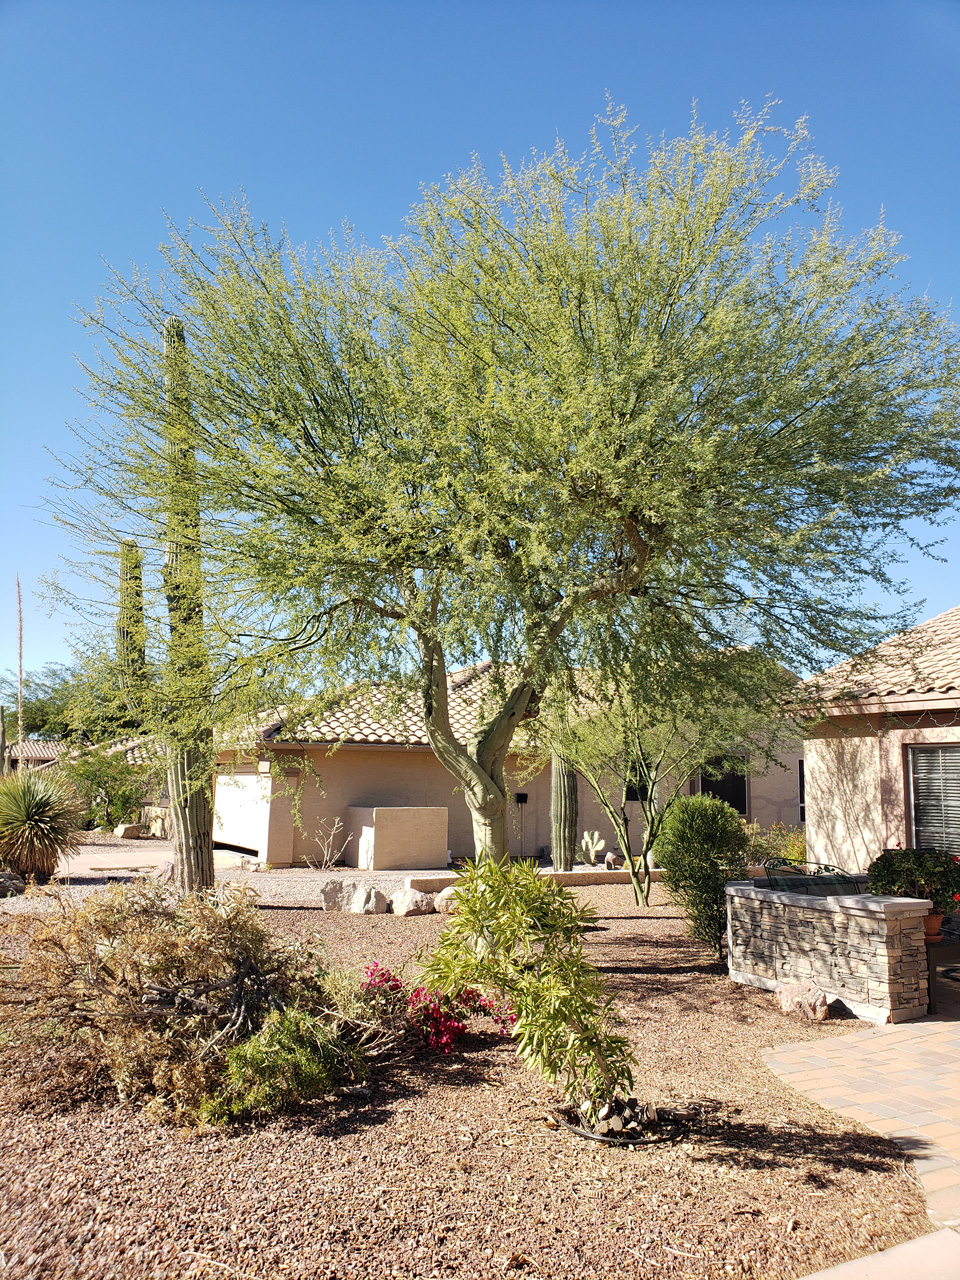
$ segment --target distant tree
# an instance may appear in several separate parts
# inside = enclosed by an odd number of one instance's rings
[[[25,737],[48,741],[63,740],[78,744],[101,743],[138,732],[141,724],[129,711],[122,698],[113,664],[90,657],[74,665],[50,663],[39,670],[25,673],[23,709]],[[9,742],[16,739],[16,673],[9,671],[0,676],[0,702],[4,707],[4,726]]]
[[[650,670],[640,686],[631,685],[628,672],[619,682],[609,680],[579,694],[548,698],[532,735],[541,744],[527,767],[538,768],[557,754],[586,781],[612,825],[632,880],[637,902],[648,903],[655,845],[669,810],[693,778],[761,769],[775,763],[778,749],[798,733],[787,712],[789,697],[797,682],[777,664],[755,650],[736,648],[688,662],[681,684],[675,672],[665,671],[659,687]]]
[[[73,729],[70,713],[70,704],[76,681],[76,672],[70,666],[60,663],[48,663],[42,669],[25,673],[23,685],[23,725],[25,737],[46,740],[66,739],[72,735]],[[4,706],[5,729],[8,739],[16,740],[17,724],[17,673],[8,670],[0,678],[0,701]]]
[[[151,770],[128,760],[123,749],[95,746],[76,751],[60,761],[56,767],[56,774],[65,781],[84,807],[87,821],[90,825],[113,827],[131,818],[144,804],[156,785],[159,769]]]
[[[208,232],[174,234],[162,283],[117,279],[113,297],[90,320],[104,344],[105,363],[90,374],[103,429],[93,428],[82,480],[102,496],[110,533],[162,507],[168,394],[158,336],[172,310],[184,318],[208,620],[227,668],[249,689],[310,653],[324,686],[386,678],[419,690],[430,745],[464,790],[478,853],[505,854],[507,800],[504,765],[519,724],[536,716],[544,690],[583,668],[609,678],[628,669],[638,707],[648,702],[651,666],[681,687],[698,654],[747,640],[796,670],[863,649],[898,621],[862,604],[864,584],[898,589],[889,572],[896,540],[917,519],[935,520],[960,494],[960,347],[955,330],[927,297],[909,297],[898,283],[896,239],[882,228],[848,241],[826,199],[833,177],[807,150],[806,128],[775,130],[768,111],[740,115],[736,137],[709,135],[696,121],[687,136],[654,145],[640,168],[621,113],[606,120],[588,157],[573,159],[561,146],[492,182],[478,165],[425,192],[403,238],[376,252],[351,244],[313,259],[228,207]],[[450,722],[446,694],[449,669],[488,655],[494,667],[476,734],[461,742]]]

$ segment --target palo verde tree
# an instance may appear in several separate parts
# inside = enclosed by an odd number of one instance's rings
[[[778,749],[800,731],[789,713],[796,680],[760,651],[736,647],[722,652],[689,656],[681,681],[672,665],[657,678],[656,654],[649,653],[642,682],[633,681],[628,671],[599,682],[594,688],[548,696],[533,732],[538,748],[529,756],[528,769],[539,769],[547,759],[560,757],[585,780],[611,823],[631,877],[637,903],[648,903],[657,841],[671,807],[692,779],[700,775],[711,777],[774,766]]]
[[[562,147],[491,179],[478,164],[424,193],[403,237],[376,251],[349,242],[312,257],[251,222],[243,208],[222,208],[213,227],[172,234],[163,281],[119,280],[110,307],[91,317],[108,350],[92,384],[103,415],[124,432],[102,435],[96,484],[106,497],[146,487],[164,421],[157,335],[171,312],[186,322],[198,483],[205,504],[205,573],[226,601],[217,624],[251,668],[300,660],[307,649],[324,686],[389,679],[418,691],[431,745],[467,797],[478,852],[502,855],[506,847],[505,759],[520,723],[536,716],[543,691],[572,671],[629,672],[642,694],[649,653],[679,681],[698,654],[746,639],[795,670],[862,649],[887,631],[892,619],[859,603],[876,581],[891,589],[891,550],[908,520],[935,520],[958,496],[957,333],[929,299],[902,290],[895,237],[882,227],[848,240],[827,197],[833,176],[808,151],[806,128],[774,129],[769,110],[741,114],[733,135],[712,135],[695,122],[686,136],[654,145],[639,164],[621,112],[600,122],[589,154],[575,158]],[[451,667],[491,658],[489,689],[474,735],[461,742],[450,725],[446,687]]]

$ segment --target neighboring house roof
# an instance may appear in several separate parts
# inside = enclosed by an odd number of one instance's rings
[[[32,762],[45,763],[55,760],[68,748],[68,744],[62,740],[46,740],[26,739],[13,745],[10,752],[11,758],[15,760],[24,760]]]
[[[952,699],[960,695],[960,605],[884,642],[864,657],[842,663],[807,681],[807,686],[828,701],[858,702],[872,699],[901,698],[913,695],[943,695]]]
[[[390,744],[414,746],[429,746],[419,695],[410,691],[400,696],[388,686],[375,686],[366,689],[346,692],[321,714],[301,716],[287,720],[280,712],[261,727],[260,736],[265,743],[299,743]],[[483,714],[485,695],[490,691],[492,663],[488,661],[450,672],[447,679],[450,724],[454,734],[464,744],[474,732]]]
[[[128,763],[136,765],[152,764],[162,752],[162,748],[154,737],[149,735],[132,735],[101,744],[99,748],[111,756],[123,752]],[[72,746],[65,756],[66,761],[78,759],[89,748]],[[61,750],[66,750],[67,744],[63,744]]]

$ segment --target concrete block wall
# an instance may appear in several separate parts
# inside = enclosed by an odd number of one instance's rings
[[[732,980],[772,990],[781,984],[810,980],[822,989],[830,1000],[838,999],[855,1015],[876,1022],[899,1022],[924,1016],[928,1008],[928,980],[923,918],[930,909],[930,901],[873,896],[867,894],[819,898],[756,888],[751,881],[727,885],[728,927],[728,969]]]

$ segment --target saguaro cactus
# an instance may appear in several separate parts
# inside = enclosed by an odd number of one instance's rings
[[[213,763],[212,732],[210,721],[210,673],[203,629],[203,570],[200,543],[200,506],[196,472],[195,425],[189,400],[185,338],[182,322],[174,316],[165,322],[164,341],[166,412],[164,427],[166,450],[165,534],[166,550],[162,573],[169,628],[166,665],[162,693],[168,755],[167,779],[176,858],[177,885],[184,893],[213,884],[211,779]]]
[[[561,756],[554,755],[551,762],[552,785],[551,795],[552,851],[553,863],[556,870],[567,871],[573,868],[577,844],[578,810],[577,774]]]
[[[144,614],[142,566],[142,556],[136,541],[124,538],[119,546],[119,603],[116,630],[116,644],[120,683],[128,707],[132,714],[143,717],[146,710],[144,703],[147,686],[146,657],[146,630]]]

